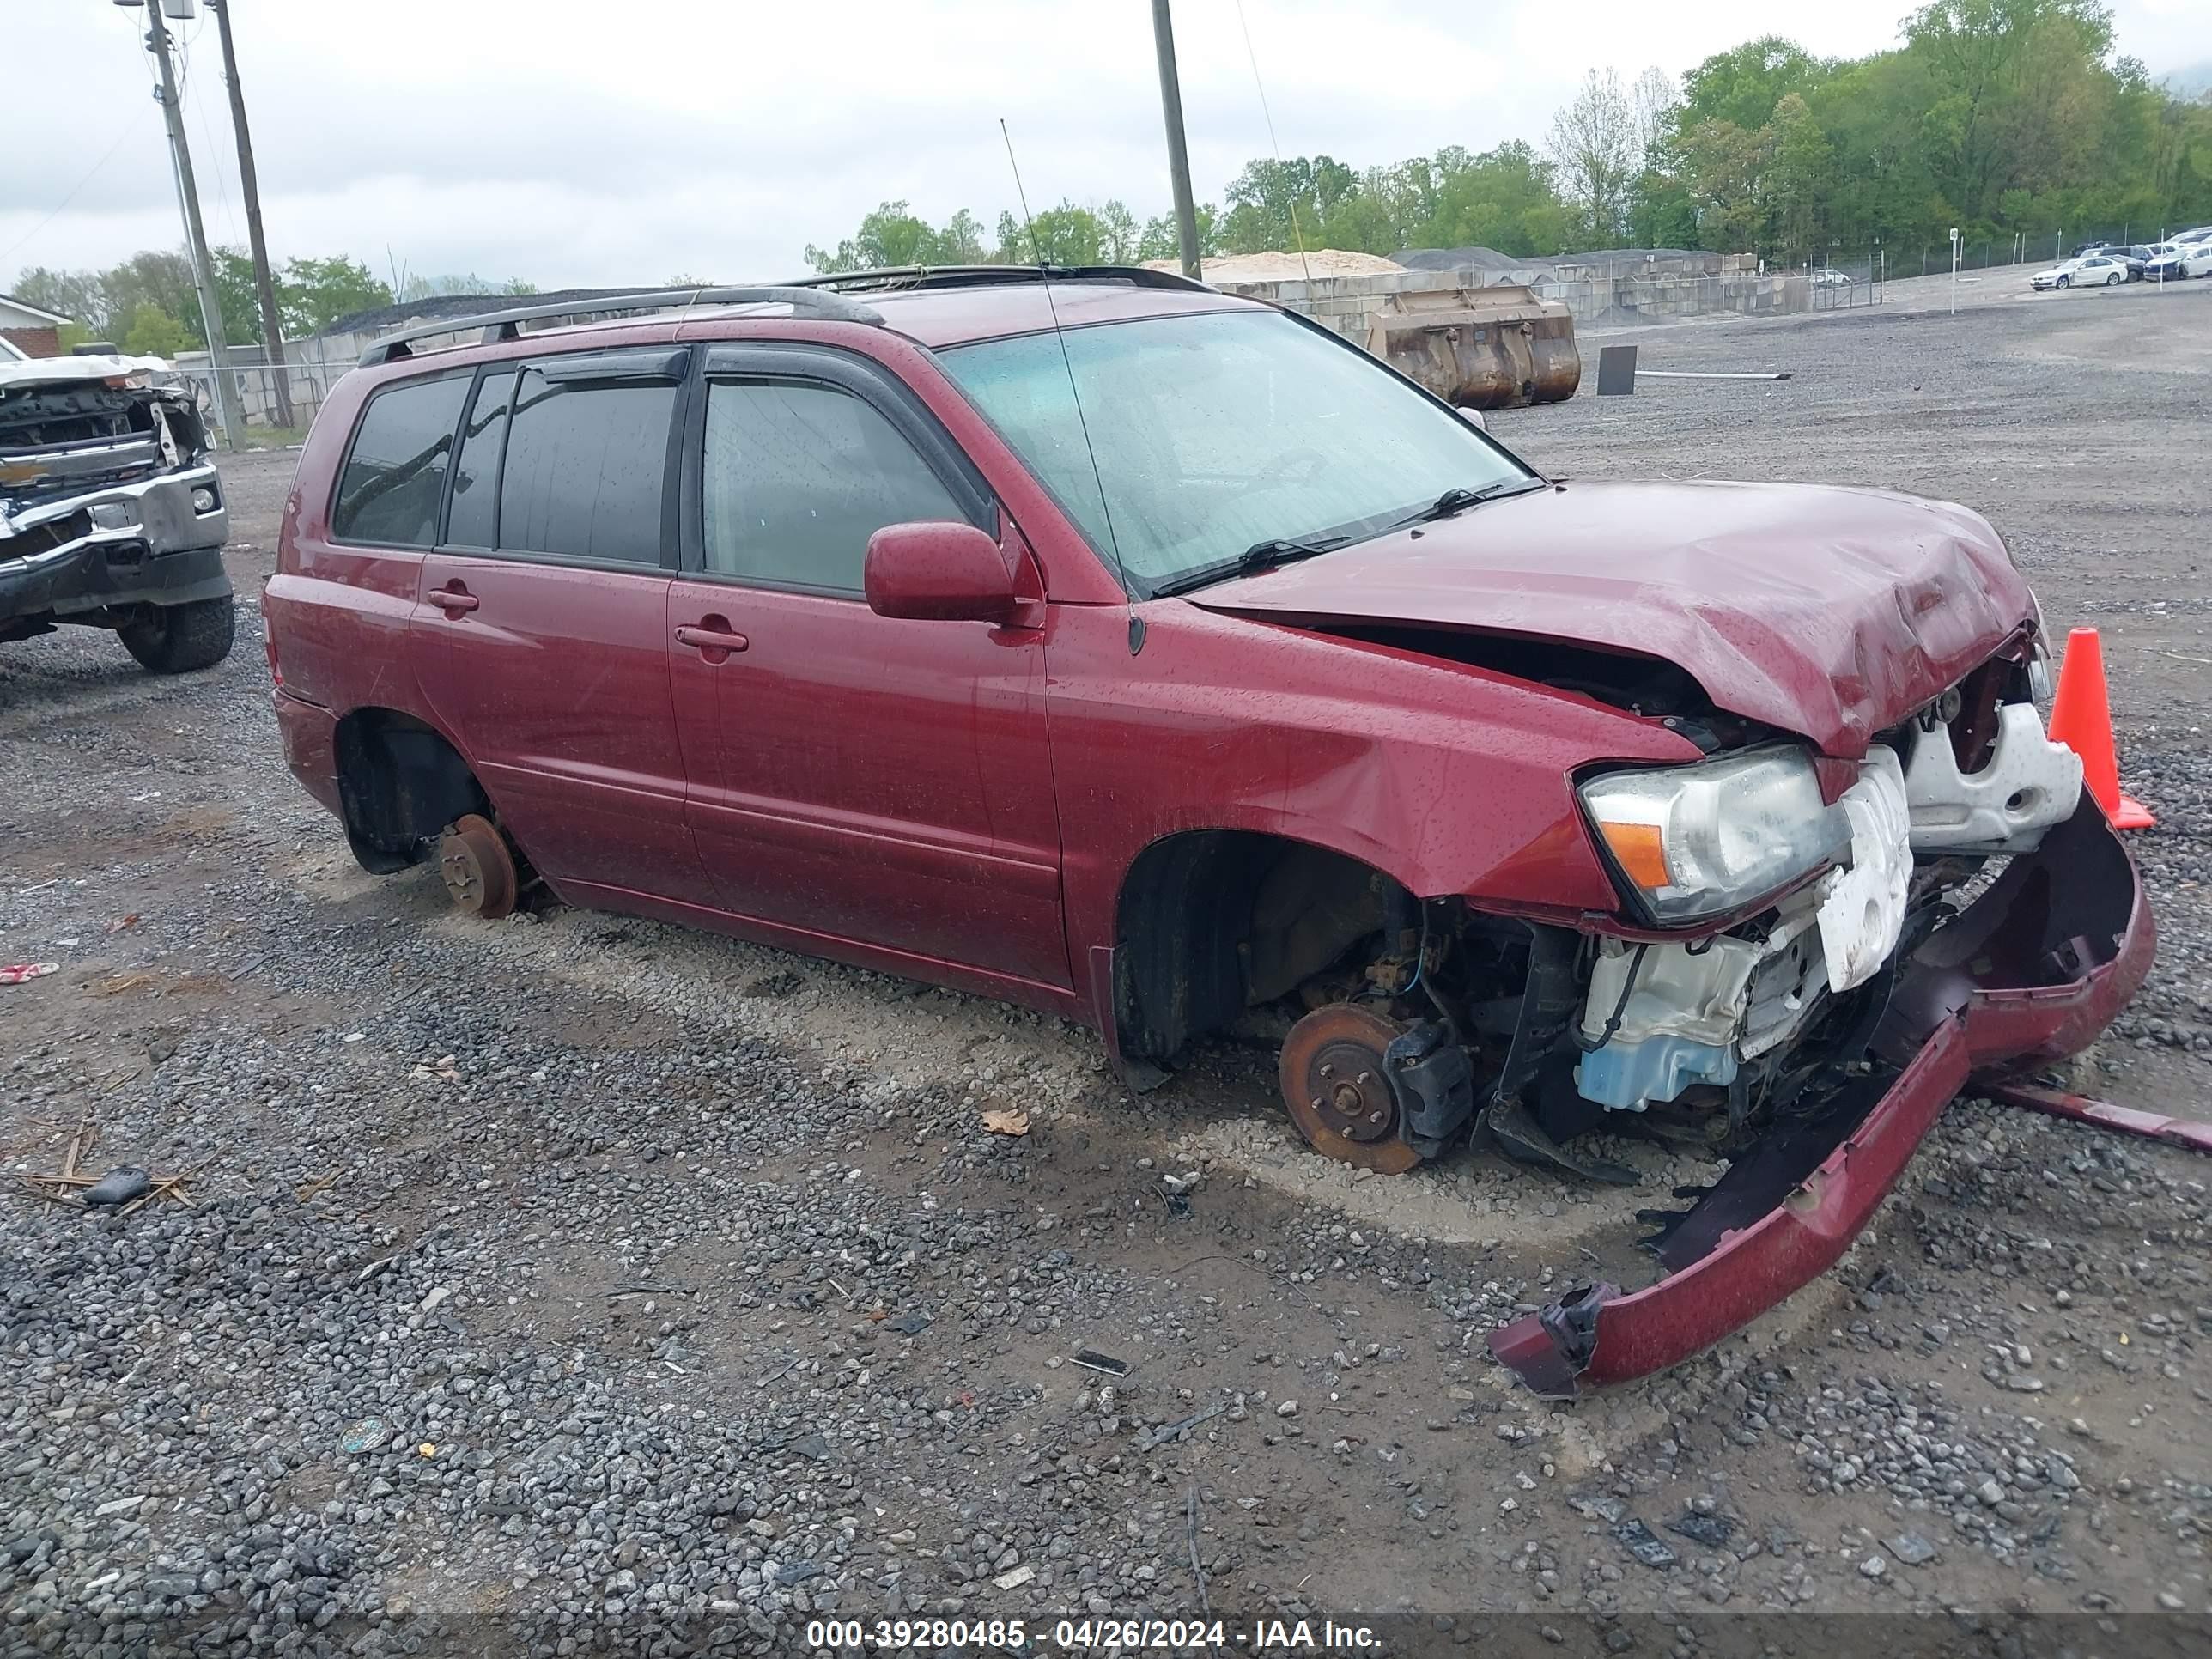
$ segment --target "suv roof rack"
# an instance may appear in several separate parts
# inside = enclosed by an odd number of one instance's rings
[[[793,285],[684,289],[635,293],[598,300],[553,301],[425,323],[380,337],[361,353],[356,366],[370,367],[414,356],[411,342],[481,327],[483,344],[520,338],[520,324],[549,318],[591,317],[693,306],[778,303],[826,319],[881,326],[884,319],[873,308],[812,286]]]
[[[1136,286],[1207,293],[1218,292],[1209,285],[1175,272],[1163,271],[1136,265],[964,264],[936,266],[907,265],[794,278],[789,286],[816,290],[934,289],[1042,282],[1122,282]]]

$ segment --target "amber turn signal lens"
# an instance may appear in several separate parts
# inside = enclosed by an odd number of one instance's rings
[[[1629,823],[1602,823],[1598,826],[1621,870],[1638,888],[1653,892],[1672,884],[1664,850],[1662,829],[1658,825]]]

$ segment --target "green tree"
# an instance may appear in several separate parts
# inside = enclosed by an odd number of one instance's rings
[[[1283,159],[1264,158],[1249,161],[1224,192],[1227,205],[1219,230],[1223,252],[1232,254],[1312,248],[1326,245],[1320,239],[1325,222],[1359,189],[1360,178],[1351,167],[1328,155]]]
[[[1683,136],[1680,144],[1701,246],[1719,250],[1746,250],[1755,246],[1764,228],[1760,185],[1766,149],[1766,128],[1749,131],[1723,118],[1700,121]]]
[[[345,255],[319,258],[294,258],[287,261],[276,285],[280,313],[288,337],[305,338],[351,313],[392,304],[395,298],[389,286],[374,276],[363,263]]]
[[[185,331],[192,346],[204,346],[205,342],[191,261],[182,251],[143,251],[100,275],[106,330],[127,329],[139,307],[149,306],[176,320]]]
[[[33,266],[20,272],[8,291],[31,306],[71,319],[100,337],[109,332],[111,321],[100,273],[87,270],[58,270]]]
[[[1037,213],[1029,224],[1021,223],[1010,211],[1000,217],[998,263],[1074,266],[1103,264],[1106,231],[1097,214],[1064,200],[1057,205]]]
[[[1460,247],[1484,246],[1516,257],[1561,252],[1573,240],[1577,215],[1557,192],[1552,164],[1525,143],[1513,140],[1476,155],[1455,148],[1441,150],[1424,169],[1425,179],[1401,178],[1400,185],[1427,207],[1426,218],[1408,227],[1400,246]]]
[[[1634,109],[1614,70],[1589,70],[1573,99],[1554,114],[1547,148],[1568,200],[1578,210],[1583,232],[1592,246],[1616,246],[1624,234],[1629,216],[1631,190],[1642,168],[1643,154]]]
[[[1680,133],[1706,121],[1725,121],[1749,132],[1765,127],[1781,98],[1790,93],[1807,94],[1826,71],[1826,66],[1790,40],[1769,34],[1706,58],[1683,76],[1680,100],[1672,122]]]
[[[141,304],[131,313],[121,346],[129,355],[173,358],[203,343],[177,319],[152,304]]]
[[[1139,262],[1180,258],[1179,230],[1172,211],[1146,221],[1135,254]],[[1194,213],[1201,259],[1215,257],[1221,252],[1218,239],[1218,210],[1214,204],[1195,204]]]
[[[949,264],[975,264],[990,262],[991,253],[983,226],[972,212],[964,208],[957,210],[938,233],[938,261]]]
[[[1106,263],[1125,264],[1134,261],[1141,239],[1141,229],[1131,210],[1119,198],[1109,198],[1097,214],[1102,238],[1102,252]]]
[[[1460,147],[1360,168],[1327,155],[1252,160],[1199,217],[1206,255],[1332,246],[1389,254],[1403,248],[1486,246],[1515,256],[1557,255],[1628,240],[1644,246],[1692,246],[1790,259],[1864,252],[1879,239],[1898,267],[1913,248],[1941,246],[1954,223],[1972,241],[1996,241],[2135,228],[2137,234],[2212,220],[2212,98],[2184,99],[2115,52],[2105,0],[1930,0],[1905,21],[1900,46],[1855,60],[1819,58],[1781,35],[1765,34],[1707,58],[1683,76],[1679,91],[1656,69],[1625,85],[1612,70],[1594,71],[1553,126],[1547,155],[1518,140],[1478,155]],[[1028,227],[1001,213],[993,251],[972,215],[934,232],[902,203],[887,203],[836,251],[808,250],[817,268],[993,257],[1029,264],[1038,256]],[[1173,217],[1164,212],[1142,222],[1118,197],[1091,211],[1065,203],[1039,216],[1036,240],[1050,259],[1174,259],[1178,252]]]
[[[2111,15],[2098,0],[1936,0],[1905,21],[1907,46],[1928,68],[1935,94],[1923,118],[1923,137],[1937,185],[1968,221],[1987,220],[2003,189],[2043,179],[2057,183],[2061,160],[2084,160],[2095,147],[2111,88],[2094,84],[2112,43]]]
[[[1769,160],[1764,181],[1767,219],[1763,245],[1793,263],[1826,249],[1826,202],[1833,185],[1833,151],[1801,95],[1792,91],[1778,100],[1768,131]]]
[[[808,264],[819,274],[836,274],[864,270],[915,265],[973,264],[989,262],[993,257],[981,225],[974,214],[964,208],[955,212],[942,228],[933,228],[912,211],[909,202],[888,201],[864,217],[855,234],[830,250],[810,245],[804,252]]]
[[[230,343],[264,344],[264,331],[251,259],[246,252],[234,247],[216,247],[210,250],[216,286],[225,331]]]

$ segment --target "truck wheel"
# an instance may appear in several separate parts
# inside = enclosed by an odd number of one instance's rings
[[[228,596],[174,605],[149,607],[138,620],[118,629],[119,638],[133,657],[147,670],[156,674],[174,674],[207,668],[226,659],[233,646],[235,625],[234,605]]]

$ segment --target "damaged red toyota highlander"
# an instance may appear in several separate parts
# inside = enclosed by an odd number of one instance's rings
[[[1026,1004],[1094,1025],[1125,1079],[1143,1086],[1191,1043],[1256,1010],[1281,1011],[1284,1105],[1316,1152],[1389,1173],[1482,1141],[1554,1178],[1620,1179],[1581,1139],[1597,1127],[1702,1132],[1730,1167],[1652,1241],[1663,1275],[1639,1291],[1595,1285],[1492,1336],[1499,1358],[1547,1392],[1638,1376],[1692,1355],[1831,1265],[1970,1073],[2063,1057],[2091,1041],[2143,980],[2154,942],[2134,869],[2035,709],[2046,643],[2036,603],[1987,521],[1964,507],[1865,489],[1548,480],[1389,367],[1296,316],[1148,271],[884,272],[783,289],[710,291],[681,313],[523,333],[532,313],[473,319],[483,338],[445,351],[400,336],[337,388],[303,454],[264,610],[289,764],[376,872],[434,860],[462,907],[496,916],[538,884],[572,903],[657,915]]]

